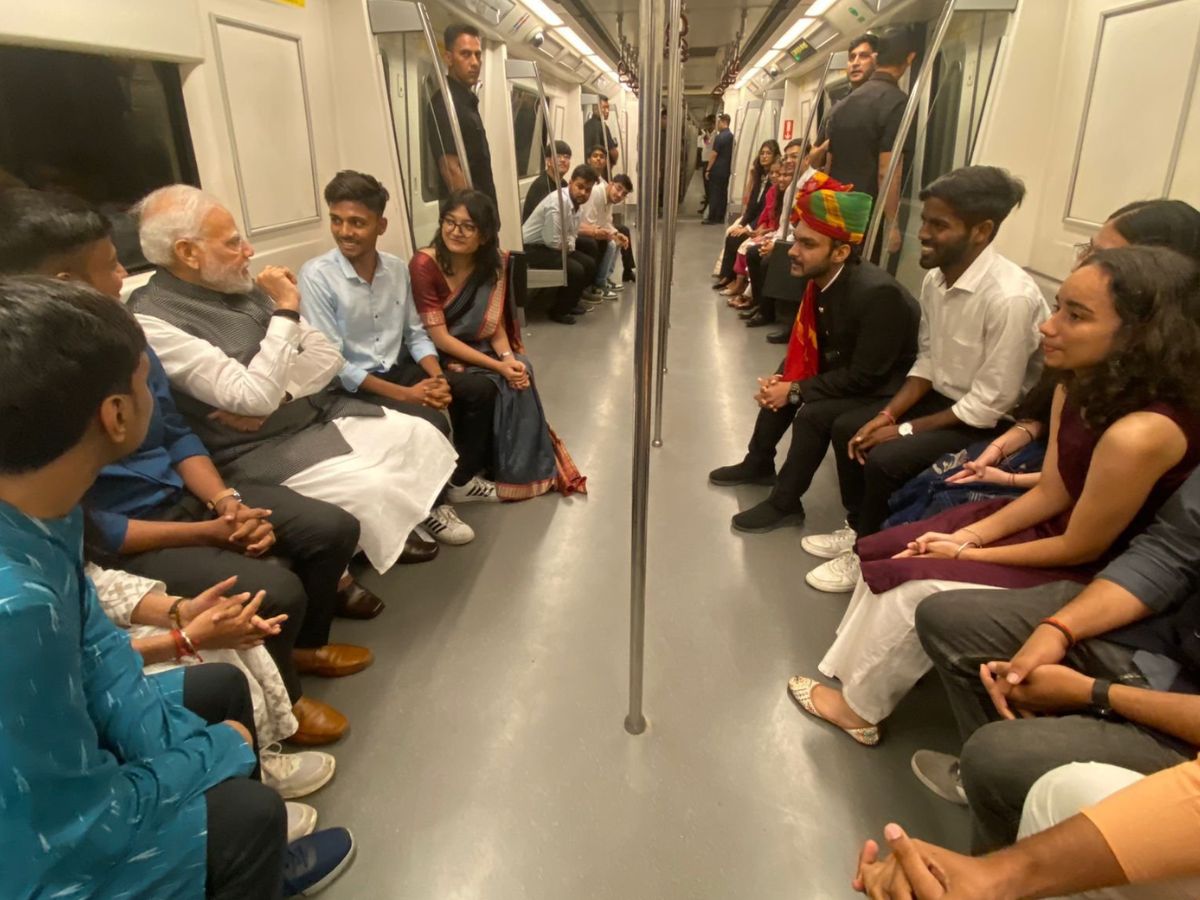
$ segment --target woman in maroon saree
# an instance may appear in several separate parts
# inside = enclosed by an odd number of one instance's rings
[[[409,264],[413,295],[424,326],[440,352],[444,367],[480,372],[497,386],[490,477],[494,480],[501,500],[525,500],[557,489],[563,495],[586,492],[586,479],[580,474],[563,444],[548,426],[534,382],[532,366],[524,353],[510,289],[507,254],[499,250],[497,214],[491,199],[476,190],[457,191],[442,206],[439,229],[431,245],[419,251]]]

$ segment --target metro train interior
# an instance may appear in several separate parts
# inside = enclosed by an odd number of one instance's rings
[[[445,159],[471,160],[460,101],[444,129],[434,107],[450,91],[444,36],[454,23],[471,25],[482,49],[475,86],[512,296],[509,308],[545,415],[586,481],[586,492],[456,506],[476,537],[420,565],[375,566],[356,556],[349,572],[387,607],[376,619],[335,619],[332,641],[371,649],[373,664],[349,678],[304,677],[304,695],[338,709],[352,725],[320,751],[336,759],[336,776],[302,800],[323,827],[351,830],[355,854],[323,893],[330,898],[826,898],[852,897],[860,852],[890,824],[963,858],[979,849],[975,804],[936,794],[913,760],[923,750],[958,757],[964,742],[942,678],[925,664],[868,747],[807,707],[791,678],[807,674],[829,689],[817,666],[850,620],[851,591],[817,589],[805,576],[818,565],[801,538],[839,533],[847,517],[834,440],[786,527],[739,529],[730,520],[772,496],[774,476],[712,483],[709,472],[742,458],[763,406],[761,386],[799,338],[800,265],[769,318],[751,290],[739,316],[715,286],[729,227],[749,213],[762,145],[800,142],[800,159],[775,196],[800,194],[832,113],[858,89],[848,70],[852,41],[867,33],[905,42],[910,57],[894,84],[906,97],[872,196],[895,195],[895,206],[876,202],[854,243],[926,313],[928,185],[966,166],[997,166],[1024,183],[1024,197],[988,246],[1037,287],[1045,318],[1114,212],[1135,201],[1175,200],[1200,208],[1200,0],[112,0],[0,3],[0,187],[74,194],[105,214],[124,270],[123,299],[150,284],[156,268],[142,249],[135,203],[163,185],[194,184],[225,207],[252,250],[251,271],[281,266],[293,273],[334,247],[323,189],[339,171],[374,175],[389,191],[378,248],[408,264],[445,226]],[[532,266],[522,222],[527,196],[569,145],[568,180],[594,149],[585,142],[603,101],[609,181],[627,175],[634,189],[609,211],[630,237],[633,269],[617,255],[608,282],[564,317],[558,302],[573,282],[566,242],[558,265]],[[711,116],[729,116],[728,208],[710,206]],[[981,897],[934,867],[938,887],[870,896]],[[806,216],[788,206],[775,216],[786,249]],[[569,187],[548,215],[560,224],[573,214]],[[96,890],[79,896],[201,896]],[[1195,753],[1191,733],[1160,726]],[[988,428],[1013,425],[1012,402]],[[959,341],[959,355],[973,359],[986,349]],[[953,556],[988,542],[967,537]],[[850,709],[852,725],[880,724]]]

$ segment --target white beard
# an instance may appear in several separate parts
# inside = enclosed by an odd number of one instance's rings
[[[244,274],[238,269],[222,268],[205,260],[200,267],[200,278],[205,286],[220,293],[231,294],[241,294],[248,293],[254,288],[254,279],[248,272]]]

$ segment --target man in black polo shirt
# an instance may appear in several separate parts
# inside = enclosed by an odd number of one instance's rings
[[[552,148],[548,145],[546,149],[544,170],[529,187],[522,209],[522,222],[527,221],[542,200],[553,191],[567,186],[566,174],[570,171],[573,153],[569,144],[562,140],[556,140]]]
[[[464,23],[453,23],[444,32],[444,58],[447,68],[447,80],[454,112],[459,125],[473,187],[497,202],[489,146],[474,87],[479,81],[482,59],[481,34],[474,26]],[[431,99],[431,119],[426,126],[440,174],[439,198],[445,200],[455,191],[468,187],[466,173],[457,152],[444,98],[439,90]]]
[[[891,160],[892,151],[908,97],[898,86],[898,80],[905,74],[916,55],[910,48],[908,31],[897,29],[879,37],[875,71],[866,81],[838,104],[829,117],[827,171],[835,179],[871,196],[877,203],[881,185]],[[891,227],[888,233],[888,248],[892,253],[899,249],[901,237],[896,218],[903,175],[901,167],[884,202],[884,214]]]
[[[974,820],[973,850],[988,851],[1013,841],[1027,792],[1043,774],[1071,762],[1100,762],[1149,774],[1194,758],[1200,667],[1200,474],[1196,471],[1162,507],[1155,522],[1085,588],[1075,582],[1057,582],[1030,589],[1004,591],[972,589],[945,592],[928,598],[917,608],[916,625],[922,645],[942,679],[964,742],[961,759],[927,750],[918,751],[911,763],[921,782],[947,801],[970,804]],[[1001,709],[1017,719],[1003,721]]]
[[[595,113],[584,125],[584,144],[585,152],[590,154],[592,148],[598,146],[604,147],[608,154],[607,172],[611,173],[619,158],[619,145],[608,123],[610,112],[610,103],[607,96],[600,94]]]

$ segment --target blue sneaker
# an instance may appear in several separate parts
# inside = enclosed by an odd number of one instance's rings
[[[355,853],[355,843],[351,832],[347,828],[336,827],[320,830],[290,843],[284,861],[284,893],[285,897],[314,896],[334,881],[350,863]]]

